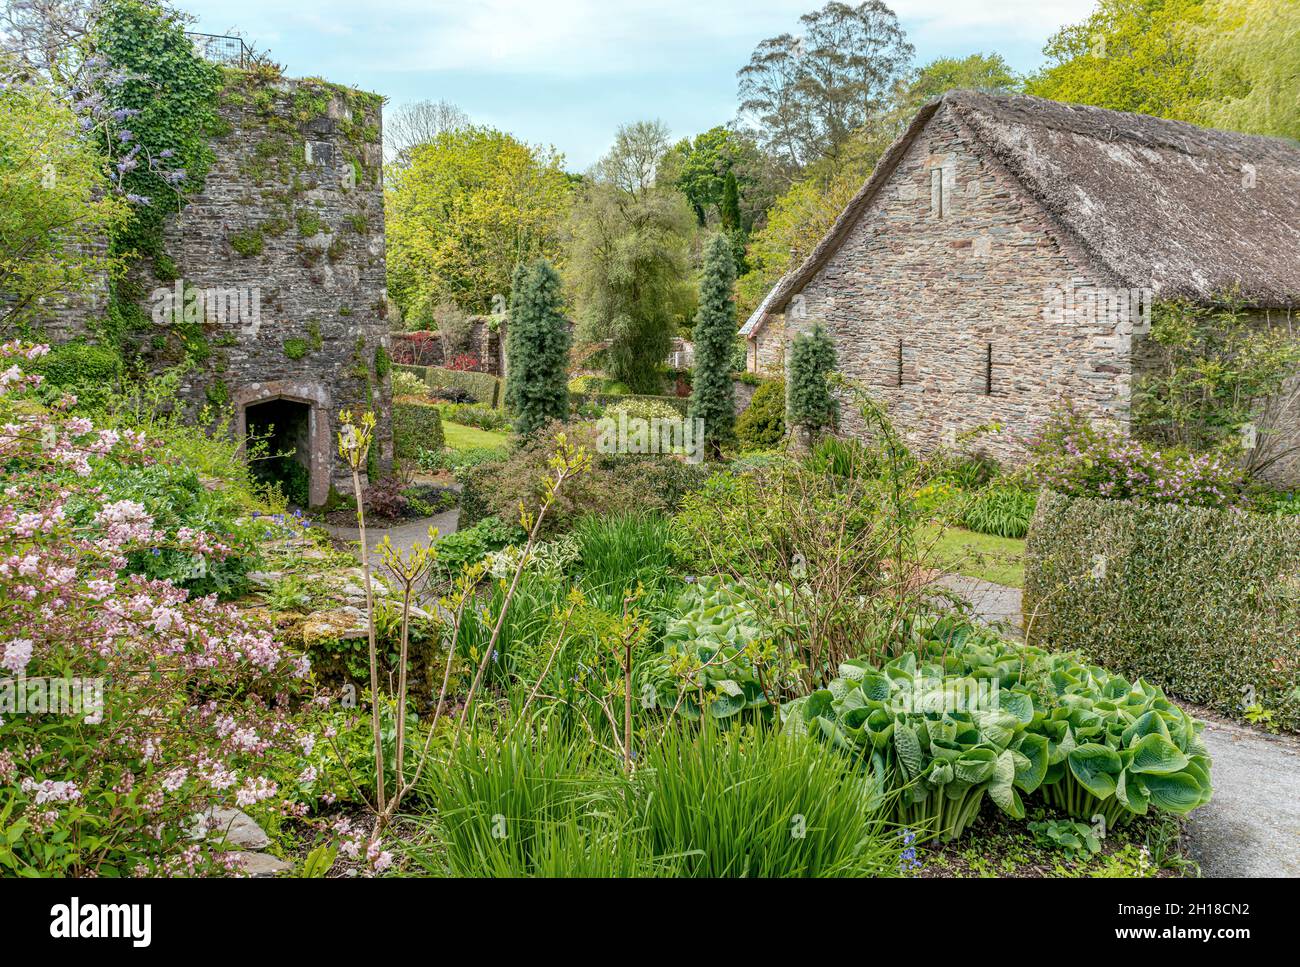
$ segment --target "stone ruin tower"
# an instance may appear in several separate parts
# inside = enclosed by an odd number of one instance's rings
[[[314,79],[290,80],[252,70],[226,69],[219,124],[210,141],[214,159],[203,186],[166,225],[162,258],[137,262],[124,289],[141,311],[129,337],[135,351],[155,372],[188,360],[175,405],[196,418],[206,405],[230,412],[233,434],[264,440],[265,452],[287,456],[254,462],[255,472],[280,479],[291,499],[314,506],[326,504],[333,489],[350,494],[351,479],[336,450],[340,412],[374,412],[378,424],[368,470],[373,473],[391,464],[391,384],[386,307],[382,170],[382,97]],[[55,338],[72,338],[106,306],[93,299],[60,312],[47,327]]]

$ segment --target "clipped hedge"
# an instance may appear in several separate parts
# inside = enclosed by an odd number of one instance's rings
[[[502,406],[502,396],[501,381],[491,374],[468,371],[451,370],[439,367],[427,367],[426,383],[431,387],[461,388],[472,395],[476,401],[484,405],[495,408]]]
[[[1079,649],[1092,661],[1132,677],[1139,676],[1184,699],[1239,718],[1252,701],[1271,714],[1273,724],[1300,732],[1300,518],[1228,510],[1075,497],[1043,492],[1026,545],[1025,612],[1033,641],[1060,650]]]
[[[392,401],[392,424],[395,455],[400,458],[416,459],[422,450],[438,451],[444,447],[445,441],[441,413],[437,405],[411,397],[402,397]]]
[[[570,396],[571,407],[575,409],[585,404],[595,405],[602,408],[620,403],[636,401],[647,401],[671,407],[684,417],[688,414],[689,397],[646,394],[575,393],[571,391]]]
[[[38,361],[32,368],[33,372],[41,374],[47,387],[75,395],[84,407],[93,407],[103,403],[116,389],[122,378],[124,367],[121,355],[115,349],[81,341],[74,341],[52,347],[48,355]]]
[[[502,396],[501,381],[491,374],[469,371],[454,370],[432,366],[394,365],[396,371],[410,373],[419,377],[431,388],[460,388],[470,394],[478,403],[495,408],[502,406]]]

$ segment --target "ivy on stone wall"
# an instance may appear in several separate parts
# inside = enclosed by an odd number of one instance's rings
[[[105,85],[97,94],[108,101],[114,123],[104,130],[104,152],[114,169],[115,180],[132,203],[131,217],[109,237],[110,253],[130,259],[151,258],[159,270],[158,276],[175,276],[175,269],[163,251],[163,231],[167,215],[180,211],[187,196],[201,189],[213,157],[207,141],[218,120],[217,109],[221,78],[219,68],[199,57],[185,33],[183,15],[151,0],[105,0],[90,40],[96,55],[104,59],[121,82]],[[140,307],[141,293],[132,283],[119,280],[110,285],[108,335],[118,338],[147,327],[149,321]]]

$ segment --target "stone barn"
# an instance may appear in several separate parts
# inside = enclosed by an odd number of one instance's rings
[[[175,404],[192,417],[204,410],[229,414],[233,434],[262,441],[254,472],[279,479],[296,504],[326,504],[332,487],[350,492],[352,483],[338,456],[335,441],[340,411],[374,412],[379,426],[370,471],[391,463],[389,327],[386,318],[381,97],[319,80],[277,78],[258,71],[228,68],[219,106],[220,126],[209,139],[214,159],[203,186],[166,225],[161,257],[138,260],[118,292],[135,304],[123,348],[156,372],[180,366],[182,375]],[[107,289],[51,312],[46,334],[58,341],[85,335],[107,311]]]
[[[1132,379],[1141,374],[1153,300],[1179,299],[1210,307],[1235,291],[1264,325],[1292,326],[1300,298],[1300,146],[1288,141],[1210,130],[1170,120],[1017,96],[953,91],[922,109],[808,258],[779,282],[744,326],[750,371],[782,372],[792,335],[820,323],[835,340],[841,370],[887,404],[899,427],[922,450],[951,442],[957,434],[997,421],[1006,429],[981,441],[991,456],[1012,463],[1023,455],[1023,442],[1064,398],[1087,413],[1129,426]],[[1293,394],[1285,406],[1271,407],[1268,445],[1285,451],[1300,444],[1300,403]],[[1293,453],[1271,470],[1281,480],[1300,483],[1300,454]],[[845,430],[861,430],[846,407]]]

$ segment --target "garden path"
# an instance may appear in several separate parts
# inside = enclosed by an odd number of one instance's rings
[[[1022,637],[1022,620],[1021,616],[1022,594],[1021,589],[998,584],[977,578],[946,573],[936,579],[936,583],[963,598],[971,605],[973,617],[982,624],[993,626],[1005,626],[1017,637]]]
[[[427,545],[429,527],[435,528],[441,537],[456,533],[460,512],[458,507],[435,516],[408,522],[387,528],[367,527],[367,537],[372,554],[386,536],[394,548],[406,553],[417,542]],[[359,530],[355,527],[325,524],[320,526],[337,539],[351,544],[359,540]]]
[[[1207,722],[1203,737],[1212,758],[1213,799],[1190,815],[1187,827],[1191,851],[1206,877],[1300,877],[1300,739],[1290,736],[1276,736],[1224,720],[1195,707],[1188,710]]]

